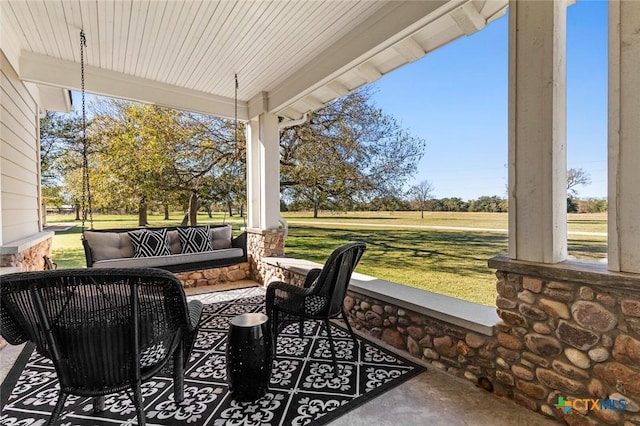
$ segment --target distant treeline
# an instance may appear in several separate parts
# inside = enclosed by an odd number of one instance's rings
[[[508,212],[508,199],[497,196],[482,196],[476,199],[467,201],[457,197],[451,197],[438,199],[434,198],[427,200],[424,204],[424,211],[476,212]],[[321,206],[321,210],[360,211],[420,211],[420,203],[415,200],[391,196],[375,198],[368,202],[352,203],[340,205],[333,203]],[[591,198],[581,199],[570,197],[567,200],[567,213],[598,213],[607,211],[607,199]],[[308,202],[295,201],[288,203],[282,201],[281,206],[281,211],[307,211],[311,207]]]

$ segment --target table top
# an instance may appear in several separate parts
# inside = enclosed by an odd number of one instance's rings
[[[230,325],[238,327],[253,327],[262,325],[268,321],[268,316],[264,314],[260,313],[245,313],[233,317],[230,321]]]

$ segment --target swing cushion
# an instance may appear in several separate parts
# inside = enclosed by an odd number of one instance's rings
[[[126,232],[105,232],[85,231],[83,235],[91,249],[92,259],[94,262],[117,258],[130,258],[134,256],[134,248],[130,238]]]
[[[231,225],[209,225],[209,238],[211,246],[211,251],[188,253],[183,253],[178,231],[179,227],[147,228],[135,230],[127,229],[108,229],[85,231],[83,244],[88,267],[100,268],[113,267],[153,267],[165,269],[176,272],[232,265],[247,261],[246,248],[246,233],[242,233],[238,236],[233,238]],[[166,230],[170,254],[150,257],[135,257],[135,250],[129,232],[163,231]],[[204,225],[195,228],[206,229]]]
[[[134,248],[134,258],[144,257],[163,256],[172,254],[170,249],[168,237],[166,229],[160,229],[158,230],[144,230],[129,232],[128,233]]]
[[[227,249],[232,247],[232,230],[231,226],[220,226],[210,228],[209,232],[211,240],[211,245],[213,250]]]

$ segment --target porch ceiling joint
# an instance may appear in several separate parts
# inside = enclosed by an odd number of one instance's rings
[[[485,27],[486,23],[485,19],[479,13],[471,2],[468,2],[451,12],[451,16],[461,30],[467,35],[475,33]]]

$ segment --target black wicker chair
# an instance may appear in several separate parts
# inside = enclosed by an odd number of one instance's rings
[[[2,336],[12,345],[32,341],[38,352],[52,360],[59,380],[60,390],[58,399],[48,424],[54,423],[60,414],[68,394],[94,398],[94,411],[103,411],[105,395],[126,390],[136,407],[138,424],[145,425],[145,419],[140,384],[155,375],[173,359],[174,399],[179,402],[184,399],[184,372],[197,333],[202,312],[202,303],[198,301],[187,302],[181,282],[171,273],[155,269],[71,269],[63,270],[19,273],[2,276],[0,283],[0,328]]]
[[[273,282],[268,285],[266,296],[266,309],[271,320],[272,334],[274,341],[274,350],[276,349],[277,335],[289,321],[299,321],[300,336],[302,337],[304,319],[323,320],[329,340],[335,375],[339,372],[332,335],[330,330],[329,319],[337,317],[341,314],[357,349],[358,344],[344,311],[344,300],[352,273],[366,248],[366,244],[362,242],[354,242],[343,246],[337,249],[332,253],[322,269],[312,269],[308,274],[302,287],[281,282]]]

